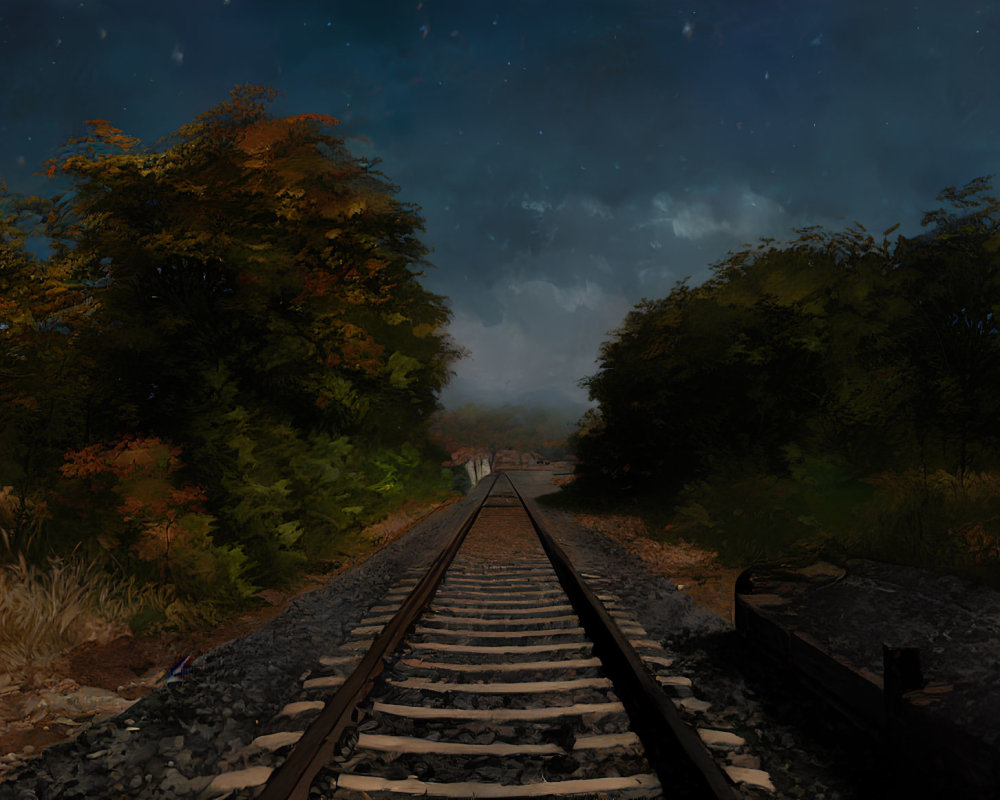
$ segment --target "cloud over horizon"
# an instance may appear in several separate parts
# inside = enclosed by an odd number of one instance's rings
[[[455,341],[468,350],[468,357],[458,365],[458,377],[444,392],[444,401],[453,405],[470,401],[491,404],[528,401],[554,405],[560,404],[583,405],[588,402],[585,390],[577,385],[579,380],[594,372],[597,349],[608,331],[618,326],[631,305],[623,295],[608,295],[595,283],[586,280],[580,285],[561,287],[545,280],[529,280],[522,282],[508,282],[494,286],[491,293],[500,309],[499,321],[486,325],[480,316],[458,311],[450,327]]]

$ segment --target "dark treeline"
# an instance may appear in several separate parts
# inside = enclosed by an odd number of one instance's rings
[[[71,142],[48,164],[49,174],[67,188],[55,197],[26,199],[3,195],[0,226],[0,558],[69,556],[98,561],[128,577],[171,585],[181,600],[238,603],[258,587],[283,583],[304,566],[335,562],[360,527],[399,505],[404,498],[445,489],[440,453],[428,441],[426,428],[457,351],[443,331],[449,314],[442,298],[426,291],[418,281],[425,253],[417,209],[394,199],[396,189],[329,132],[337,120],[316,114],[274,119],[266,112],[274,90],[246,86],[160,143],[149,148],[103,121],[90,122],[88,136]],[[30,237],[46,238],[51,252],[38,256]]]
[[[796,543],[835,540],[850,551],[919,563],[986,571],[1000,563],[1000,333],[1000,207],[984,178],[944,191],[937,197],[943,207],[924,216],[925,235],[891,240],[892,228],[878,240],[858,224],[837,233],[809,227],[787,244],[770,240],[729,256],[714,267],[713,277],[698,288],[681,283],[666,298],[640,303],[602,347],[598,372],[584,382],[599,407],[584,418],[573,440],[579,459],[578,484],[589,493],[606,490],[657,502],[672,529],[706,537],[735,562],[774,556]]]

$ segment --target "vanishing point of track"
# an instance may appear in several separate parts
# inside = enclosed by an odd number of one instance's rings
[[[673,704],[652,674],[661,658],[637,652],[638,624],[612,605],[606,608],[505,475],[488,477],[491,485],[428,570],[400,583],[353,633],[374,635],[322,660],[330,674],[310,679],[313,688],[329,687],[330,699],[290,706],[288,729],[262,738],[261,746],[293,747],[257,796],[265,800],[375,796],[498,797],[610,796],[733,798],[730,785],[696,733],[681,721]],[[290,722],[305,706],[322,709],[303,732]]]

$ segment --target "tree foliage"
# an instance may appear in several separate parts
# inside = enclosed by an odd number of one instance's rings
[[[574,437],[581,484],[595,489],[603,483],[634,494],[661,492],[689,499],[707,494],[696,486],[748,486],[768,475],[775,503],[804,502],[798,489],[816,483],[809,470],[835,468],[844,480],[864,481],[875,475],[954,475],[959,486],[996,466],[1000,433],[1000,341],[996,320],[1000,307],[1000,206],[984,178],[962,187],[946,189],[937,197],[942,207],[925,215],[926,233],[913,238],[891,237],[896,225],[877,238],[857,223],[839,232],[805,228],[789,243],[766,241],[732,254],[714,266],[711,279],[696,288],[681,282],[667,297],[639,304],[601,349],[598,372],[584,381],[598,408],[583,419]],[[800,509],[791,519],[813,520]]]
[[[343,142],[326,132],[337,120],[312,114],[276,119],[267,116],[264,101],[274,96],[269,90],[241,87],[232,98],[184,126],[159,150],[145,150],[105,122],[92,121],[90,136],[72,143],[50,167],[77,180],[72,210],[76,257],[81,276],[92,283],[100,308],[90,347],[104,368],[127,382],[108,387],[105,411],[182,436],[193,406],[219,394],[219,386],[208,386],[223,368],[239,395],[252,397],[254,406],[281,408],[301,427],[343,431],[374,425],[388,441],[394,428],[408,428],[435,409],[435,392],[443,385],[453,352],[439,331],[448,316],[442,300],[426,291],[415,278],[426,250],[417,237],[422,224],[414,209],[394,199],[395,188],[344,149]]]
[[[84,538],[138,569],[152,561],[162,578],[201,592],[223,571],[237,595],[250,585],[282,581],[309,559],[335,559],[346,535],[400,501],[406,481],[440,474],[425,429],[458,351],[443,331],[449,315],[444,299],[427,291],[419,280],[427,251],[418,237],[423,225],[416,208],[395,198],[397,190],[367,162],[354,158],[332,131],[338,121],[317,113],[275,118],[267,112],[275,90],[238,85],[230,97],[150,148],[103,120],[90,120],[86,136],[70,141],[47,165],[48,174],[70,184],[69,192],[44,200],[0,199],[0,435],[5,446],[0,472],[21,542],[26,541],[31,508],[45,503],[52,516],[46,535],[49,548],[73,547]],[[32,254],[26,242],[39,225],[53,246],[48,258]],[[125,461],[141,453],[145,472],[127,472]],[[74,529],[68,520],[89,507]]]

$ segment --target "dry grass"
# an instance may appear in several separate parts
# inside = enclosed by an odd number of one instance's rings
[[[28,564],[22,554],[12,562],[0,567],[0,662],[9,670],[29,665],[47,667],[63,652],[84,641],[106,641],[128,631],[127,620],[143,604],[170,602],[164,593],[129,582],[115,582],[92,565],[54,560],[44,569]]]

